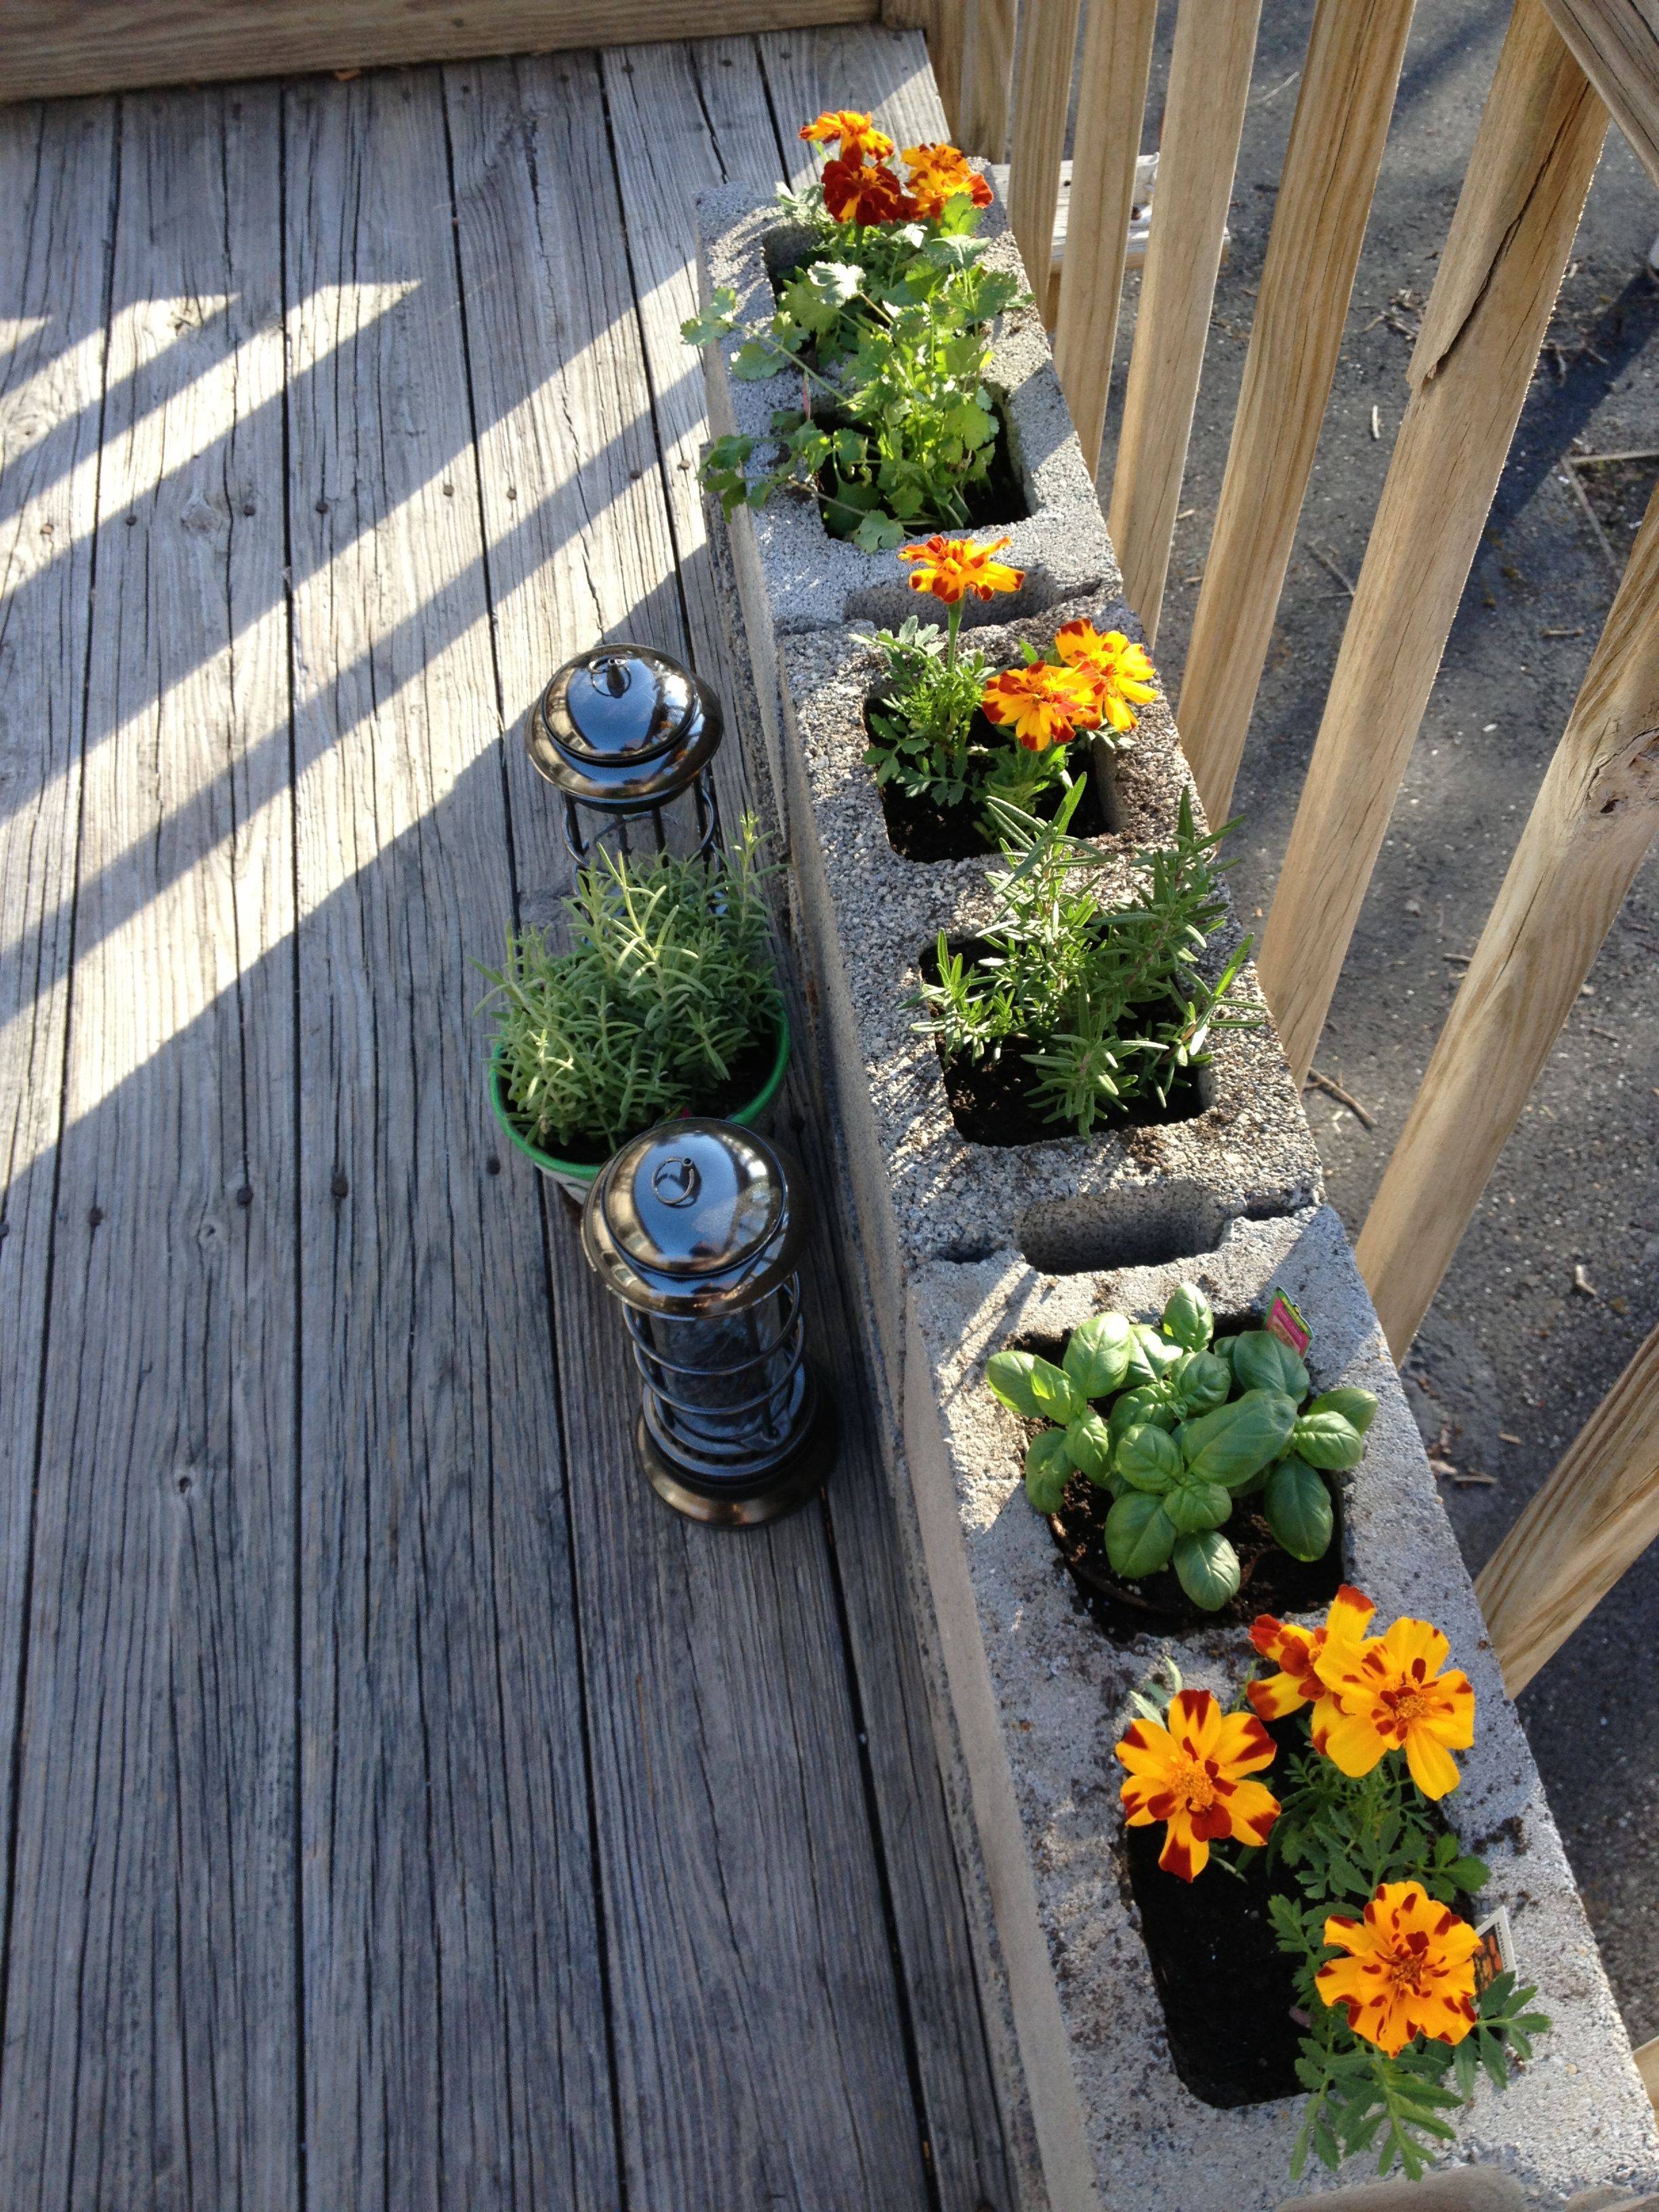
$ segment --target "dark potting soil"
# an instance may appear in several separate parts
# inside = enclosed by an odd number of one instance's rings
[[[728,1082],[712,1085],[684,1109],[681,1117],[727,1118],[753,1101],[765,1086],[771,1075],[777,1054],[777,1036],[773,1033],[749,1049],[734,1064]],[[541,1149],[574,1165],[603,1165],[618,1147],[595,1142],[539,1142],[521,1121],[525,1134]],[[509,1093],[507,1103],[511,1109],[514,1103]]]
[[[1190,1885],[1158,1868],[1164,1827],[1159,1824],[1122,1830],[1122,1860],[1139,1917],[1177,2075],[1193,2094],[1212,2106],[1227,2109],[1289,2096],[1298,2090],[1294,2069],[1302,2028],[1291,2014],[1297,2000],[1292,1959],[1279,1948],[1267,1913],[1267,1899],[1274,1891],[1294,1895],[1291,1880],[1281,1869],[1270,1875],[1262,1853],[1249,1854],[1242,1880],[1212,1860]],[[1293,1724],[1280,1723],[1270,1730],[1279,1747],[1275,1766],[1259,1778],[1267,1783],[1303,1739]]]
[[[997,839],[983,827],[983,802],[970,798],[948,808],[905,792],[894,783],[878,786],[888,838],[894,851],[909,862],[933,863],[968,858],[997,851]],[[1085,787],[1072,821],[1070,835],[1079,837],[1098,837],[1109,834],[1115,826],[1108,806],[1103,803],[1097,775],[1086,764],[1086,752],[1081,747],[1070,771],[1085,775]],[[1033,809],[1039,819],[1051,820],[1065,794],[1058,784],[1039,796]],[[994,742],[998,735],[981,715],[975,720],[975,742]]]
[[[1320,1611],[1334,1598],[1343,1577],[1340,1491],[1332,1490],[1337,1524],[1326,1553],[1312,1563],[1295,1560],[1279,1547],[1251,1498],[1238,1501],[1223,1531],[1240,1557],[1241,1583],[1238,1594],[1218,1611],[1204,1611],[1188,1598],[1172,1567],[1132,1583],[1115,1577],[1104,1547],[1103,1525],[1113,1502],[1110,1493],[1077,1474],[1068,1482],[1059,1514],[1050,1517],[1049,1525],[1061,1559],[1085,1600],[1093,1623],[1113,1641],[1126,1642],[1138,1635],[1179,1633],[1199,1627],[1245,1628],[1262,1612],[1279,1617]]]

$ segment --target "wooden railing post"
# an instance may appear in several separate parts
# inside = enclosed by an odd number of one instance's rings
[[[1659,830],[1659,489],[1638,532],[1627,569],[1578,696],[1355,1249],[1395,1358],[1403,1357],[1638,869]]]
[[[1477,1579],[1477,1589],[1508,1692],[1515,1697],[1659,1534],[1659,1328],[1647,1339],[1540,1491],[1535,1494]]]
[[[1408,374],[1412,394],[1391,461],[1259,957],[1260,977],[1297,1079],[1305,1079],[1533,371],[1607,126],[1607,112],[1536,0],[1516,1]]]
[[[1047,301],[1079,0],[1023,0],[1010,154],[1009,220],[1039,307]]]
[[[1008,144],[1010,92],[1015,40],[1017,0],[967,0],[964,16],[960,110],[957,121],[958,141],[965,151],[1000,163],[1006,157]]]
[[[1125,595],[1152,641],[1156,637],[1253,61],[1261,0],[1232,0],[1219,9],[1203,0],[1182,0],[1176,19],[1155,198],[1110,503],[1109,525],[1122,568]]]
[[[1056,367],[1091,472],[1097,471],[1108,399],[1157,15],[1157,0],[1116,0],[1091,8],[1082,58],[1070,202],[1054,349]]]
[[[1334,372],[1411,20],[1413,0],[1318,0],[1261,283],[1226,469],[1187,657],[1177,714],[1184,747],[1211,822],[1225,820]],[[1078,207],[1075,159],[1067,275]]]

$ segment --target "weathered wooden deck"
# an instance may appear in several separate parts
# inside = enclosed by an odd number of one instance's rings
[[[630,1466],[624,1337],[523,1162],[501,1157],[483,1097],[476,969],[562,882],[553,812],[518,749],[519,719],[556,661],[607,633],[659,641],[725,683],[721,618],[695,487],[702,380],[677,329],[692,303],[691,199],[706,183],[797,164],[799,118],[894,95],[922,132],[940,128],[915,40],[860,29],[0,110],[0,1137],[9,1172],[0,1259],[0,1777],[3,1809],[0,2203],[20,2212],[484,2212],[493,2207],[680,2212],[1007,2206],[1006,2168],[919,1671],[832,1250],[817,1241],[815,1316],[841,1377],[848,1445],[822,1509],[741,1540],[690,1528],[650,1498]],[[796,1080],[793,1126],[821,1175],[808,1090]]]

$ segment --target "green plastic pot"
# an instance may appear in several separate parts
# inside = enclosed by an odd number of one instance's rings
[[[488,1070],[488,1092],[494,1114],[514,1146],[560,1187],[575,1203],[580,1206],[603,1164],[567,1161],[538,1147],[522,1133],[508,1103],[501,1067],[501,1049],[498,1044],[492,1054]],[[726,1118],[744,1126],[761,1126],[769,1113],[781,1088],[790,1056],[790,1034],[787,1016],[780,1013],[775,1060],[764,1085],[751,1100]]]

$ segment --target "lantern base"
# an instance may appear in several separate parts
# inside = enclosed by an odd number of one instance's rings
[[[781,1518],[806,1503],[820,1486],[839,1452],[839,1426],[833,1403],[820,1392],[815,1416],[799,1443],[762,1478],[744,1485],[725,1485],[698,1478],[664,1452],[648,1430],[642,1413],[635,1422],[635,1445],[641,1468],[659,1497],[680,1514],[705,1524],[732,1528],[755,1527]]]

